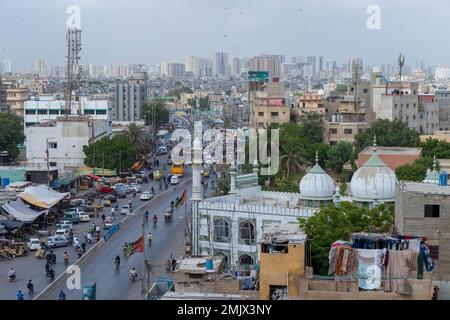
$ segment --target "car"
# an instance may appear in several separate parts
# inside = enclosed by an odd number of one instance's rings
[[[147,201],[152,199],[153,198],[153,194],[151,192],[145,191],[144,193],[143,191],[140,197],[140,200]]]
[[[119,187],[120,190],[120,188],[124,188],[126,185],[123,183],[116,183],[113,187],[116,191]]]
[[[109,194],[105,196],[104,199],[109,201],[113,203],[117,202],[117,199],[115,195],[113,194]]]
[[[104,185],[104,186],[101,187],[100,190],[101,193],[108,194],[114,192],[115,188],[114,190],[112,187]]]
[[[75,211],[66,211],[64,214],[63,218],[66,220],[67,220],[74,224],[78,224],[80,221],[79,217],[79,213]]]
[[[70,221],[64,220],[56,224],[56,229],[70,229],[74,226],[73,225]]]
[[[57,229],[54,235],[57,236],[64,236],[66,238],[70,237],[69,236],[69,229]]]
[[[130,186],[135,189],[133,190],[138,193],[142,192],[141,191],[141,186],[140,188],[139,184],[135,183],[132,183]]]
[[[123,188],[116,190],[117,198],[126,198],[127,194],[126,190]]]
[[[122,215],[126,215],[131,213],[131,212],[130,208],[131,209],[129,205],[122,205],[121,208],[120,212]]]
[[[113,225],[113,218],[111,217],[106,217],[104,224],[104,229],[110,229]]]
[[[179,184],[180,180],[179,176],[175,175],[173,177],[172,175],[170,182],[172,185],[176,185]]]
[[[30,238],[29,242],[27,244],[28,250],[33,251],[42,249],[41,248],[41,243],[40,239],[36,238]]]
[[[79,215],[79,221],[82,222],[89,222],[90,220],[90,216],[89,214],[84,212],[80,212]]]
[[[63,247],[68,245],[69,242],[67,238],[63,236],[60,236],[56,235],[48,238],[46,244],[49,248]]]

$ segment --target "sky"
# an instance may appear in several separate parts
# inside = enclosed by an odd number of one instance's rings
[[[8,59],[12,61],[14,71],[28,71],[33,69],[36,59],[43,58],[47,64],[63,64],[65,60],[65,45],[66,21],[70,15],[66,13],[68,5],[79,5],[81,12],[82,43],[81,62],[97,64],[118,63],[131,63],[158,64],[163,61],[184,62],[187,55],[196,55],[211,58],[213,52],[221,51],[228,52],[230,56],[249,57],[263,53],[284,54],[288,57],[314,55],[341,61],[360,56],[366,64],[395,63],[400,52],[405,54],[407,64],[414,66],[415,60],[425,60],[428,65],[450,64],[450,42],[447,38],[450,31],[450,0],[213,0],[0,0],[0,60]],[[372,5],[377,5],[380,10],[380,28],[370,30],[366,24],[371,15],[365,10]]]

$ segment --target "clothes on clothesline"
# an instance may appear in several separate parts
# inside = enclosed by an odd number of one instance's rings
[[[428,248],[423,241],[422,241],[420,245],[420,254],[422,258],[424,264],[427,271],[430,272],[434,269],[435,266],[433,261],[431,257],[431,254]]]
[[[377,256],[377,250],[357,249],[358,257],[358,272],[357,274],[359,287],[366,290],[371,290],[378,289],[381,285],[381,279],[382,275],[381,268],[376,264]]]
[[[334,274],[338,276],[342,276],[353,273],[357,268],[357,263],[358,259],[356,250],[350,247],[346,246],[338,246],[336,247],[332,247],[329,253],[329,267],[328,274]]]
[[[385,273],[384,290],[388,292],[397,292],[404,287],[404,282],[405,280],[413,277],[412,274],[413,271],[418,269],[417,263],[418,261],[418,253],[414,252],[410,250],[393,250],[389,252],[389,262],[386,269]]]

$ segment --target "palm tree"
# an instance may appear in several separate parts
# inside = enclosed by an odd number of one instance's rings
[[[307,162],[306,157],[306,150],[293,139],[286,139],[281,143],[280,148],[280,158],[282,167],[286,168],[286,176],[287,178],[291,177],[291,173],[295,171],[295,170],[299,171],[303,171],[305,163]]]
[[[130,123],[127,127],[123,132],[127,137],[134,150],[135,156],[135,160],[140,160],[146,158],[146,157],[150,150],[150,143],[148,137],[144,131],[144,127],[135,123]]]

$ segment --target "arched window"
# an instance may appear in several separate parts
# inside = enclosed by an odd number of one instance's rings
[[[239,257],[239,264],[242,265],[253,265],[254,263],[253,257],[248,254],[244,254]]]
[[[214,255],[217,256],[223,256],[224,258],[225,264],[228,264],[229,259],[227,254],[221,251],[219,252],[218,252]]]
[[[239,231],[240,239],[253,243],[255,240],[255,229],[253,223],[248,220],[243,220],[239,225]]]
[[[228,221],[223,218],[219,218],[214,220],[214,239],[217,241],[222,241],[229,240],[230,236],[230,225]]]

